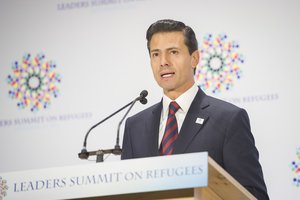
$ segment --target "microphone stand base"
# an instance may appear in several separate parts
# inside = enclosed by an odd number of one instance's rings
[[[96,153],[96,163],[103,162],[104,160],[104,152],[102,150],[98,150]]]
[[[93,151],[85,151],[78,154],[79,158],[82,159],[88,159],[89,156],[94,156],[95,154],[96,158],[96,163],[101,162],[105,161],[104,160],[104,155],[107,154],[121,155],[122,151],[123,150],[119,147],[112,149],[101,150]]]

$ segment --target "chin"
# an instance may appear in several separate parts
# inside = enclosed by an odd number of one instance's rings
[[[168,92],[168,93],[176,90],[176,88],[172,87],[162,87],[164,91],[164,92]]]

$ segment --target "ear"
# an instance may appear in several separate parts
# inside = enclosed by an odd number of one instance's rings
[[[191,64],[193,68],[196,68],[199,62],[200,58],[200,52],[197,50],[193,52],[191,56],[192,56]]]

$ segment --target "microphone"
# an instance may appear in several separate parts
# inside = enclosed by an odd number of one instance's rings
[[[140,94],[139,98],[138,96],[134,101],[133,100],[131,105],[121,120],[118,125],[116,141],[116,144],[114,150],[114,154],[116,155],[120,155],[122,151],[119,144],[120,127],[122,123],[134,105],[136,101],[140,101],[142,104],[146,104],[148,102],[146,98],[146,97],[148,94],[147,90],[143,90]]]
[[[82,159],[86,159],[88,158],[90,154],[87,150],[87,139],[91,131],[92,130],[113,116],[121,111],[127,107],[131,105],[131,106],[119,124],[118,131],[116,146],[113,153],[117,155],[120,155],[121,153],[121,149],[119,145],[119,129],[122,122],[125,118],[135,103],[136,101],[140,101],[142,104],[146,104],[147,103],[147,99],[145,98],[148,94],[147,90],[143,90],[140,94],[141,95],[134,100],[124,106],[110,115],[94,125],[89,129],[85,136],[83,144],[83,147],[80,153],[78,153],[79,158]],[[93,152],[92,154],[94,154]]]
[[[147,104],[148,101],[147,100],[145,97],[148,95],[148,91],[147,90],[143,90],[140,94],[140,95],[136,100],[141,102],[143,104]]]

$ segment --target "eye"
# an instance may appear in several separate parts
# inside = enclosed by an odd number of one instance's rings
[[[152,58],[158,57],[159,55],[159,53],[157,52],[153,52],[151,55]]]
[[[177,50],[171,50],[170,53],[174,55],[180,54],[179,53],[179,51]]]

